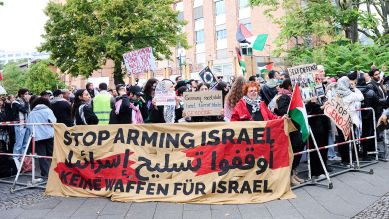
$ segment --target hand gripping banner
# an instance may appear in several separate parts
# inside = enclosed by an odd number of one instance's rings
[[[217,204],[230,203],[238,204],[243,203],[259,203],[277,199],[286,199],[295,197],[290,188],[290,175],[293,156],[287,131],[289,124],[287,120],[276,120],[265,122],[199,123],[171,124],[117,125],[101,126],[77,126],[69,128],[59,124],[55,125],[55,144],[52,163],[46,190],[47,195],[62,196],[93,197],[99,196],[110,197],[113,201],[132,202],[159,201],[194,203],[213,203]]]

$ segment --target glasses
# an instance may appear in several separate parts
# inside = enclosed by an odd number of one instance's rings
[[[216,78],[220,79],[223,79],[223,76],[219,76]]]

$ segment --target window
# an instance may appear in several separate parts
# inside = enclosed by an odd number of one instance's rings
[[[227,30],[225,29],[217,31],[216,32],[216,36],[217,40],[219,40],[226,39],[227,37]]]
[[[221,15],[225,13],[225,4],[224,0],[220,0],[222,1],[216,1],[215,4],[215,14],[216,16]]]
[[[196,37],[195,41],[196,39],[196,44],[204,43],[204,30],[200,30],[202,31],[196,31],[195,33]]]
[[[205,57],[205,53],[197,53],[196,56],[196,60],[197,64],[202,64],[206,63]]]
[[[217,50],[216,53],[217,59],[224,59],[228,58],[228,53],[227,49],[219,49],[221,50]]]
[[[194,20],[200,19],[203,18],[203,6],[199,6],[199,7],[194,8]]]
[[[240,9],[249,7],[250,6],[249,1],[250,0],[239,0],[239,7]]]

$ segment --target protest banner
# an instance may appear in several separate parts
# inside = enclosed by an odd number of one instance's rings
[[[324,114],[332,120],[336,125],[343,133],[345,140],[346,138],[347,140],[350,135],[350,131],[352,124],[351,116],[350,115],[348,111],[348,107],[344,105],[344,104],[340,98],[334,98],[327,100],[327,101],[324,105]]]
[[[287,199],[295,197],[291,190],[290,183],[291,164],[293,156],[287,131],[291,121],[281,119],[264,122],[201,123],[171,124],[151,124],[95,126],[81,126],[67,127],[62,124],[55,124],[54,151],[46,191],[46,195],[61,196],[94,197],[100,196],[111,197],[112,201],[133,202],[158,201],[193,203],[213,203],[217,204],[230,203],[259,203],[277,199]]]
[[[210,89],[212,89],[217,85],[217,81],[214,75],[209,67],[208,66],[206,67],[200,72],[199,73],[200,76],[202,80],[206,83],[210,84]]]
[[[297,83],[299,84],[301,91],[303,100],[309,100],[311,97],[316,96],[320,96],[324,95],[319,91],[323,91],[321,81],[318,79],[321,79],[321,74],[319,78],[318,75],[318,66],[315,64],[310,64],[306,65],[301,65],[293,67],[287,69],[293,86]]]
[[[138,50],[136,50],[123,54],[123,57],[126,68],[129,75],[142,73],[148,71],[152,71],[156,70],[155,59],[152,52],[152,47],[147,47],[149,48],[145,48]]]
[[[217,116],[221,114],[221,110],[223,109],[222,92],[220,91],[207,91],[203,92],[185,92],[183,93],[184,103],[184,107],[186,116]]]

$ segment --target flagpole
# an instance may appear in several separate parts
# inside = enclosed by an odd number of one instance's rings
[[[292,95],[292,98],[293,98],[295,92],[296,86],[296,85],[295,83]],[[289,115],[290,106],[292,101],[292,99],[291,100],[289,104],[287,114]]]

